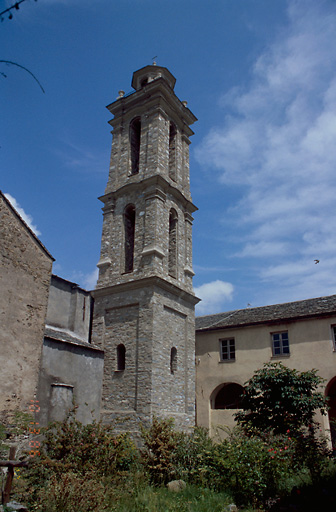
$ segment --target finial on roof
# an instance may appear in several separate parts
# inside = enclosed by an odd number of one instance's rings
[[[156,66],[157,64],[155,59],[157,59],[157,56],[155,56],[151,59],[153,60],[153,64],[152,65]]]

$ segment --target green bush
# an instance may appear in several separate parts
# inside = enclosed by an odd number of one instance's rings
[[[68,421],[52,423],[43,431],[44,438],[41,449],[41,463],[55,470],[79,472],[83,474],[94,470],[100,475],[110,475],[120,471],[127,471],[136,460],[137,452],[135,445],[128,434],[114,435],[110,428],[105,426],[98,422],[83,426],[79,421],[72,419]]]
[[[106,490],[101,482],[98,482],[96,478],[83,478],[83,476],[70,472],[58,476],[52,475],[46,486],[41,488],[37,494],[33,508],[36,512],[73,512],[77,510],[81,512],[91,512],[97,510],[107,510],[105,499]]]
[[[173,419],[160,420],[154,416],[150,428],[141,427],[141,434],[144,446],[144,449],[141,450],[141,458],[144,469],[148,473],[151,483],[157,485],[164,484],[176,477],[176,468],[174,462],[175,451],[178,440],[178,435],[173,429]]]
[[[317,375],[317,370],[313,369],[308,371],[302,372],[286,367],[280,362],[264,364],[263,368],[256,371],[253,376],[245,385],[241,406],[244,410],[236,414],[236,421],[247,430],[251,427],[262,433],[269,431],[279,434],[285,434],[289,428],[292,433],[300,432],[302,428],[312,425],[315,412],[319,409],[322,414],[326,414],[327,408],[326,400],[322,393],[318,391],[324,380]]]
[[[217,489],[226,489],[230,491],[238,505],[244,505],[251,504],[255,506],[265,505],[270,498],[276,496],[283,485],[284,481],[293,473],[293,467],[294,443],[285,436],[276,436],[269,434],[263,437],[257,436],[248,436],[242,432],[236,431],[231,437],[216,446],[214,462],[214,468],[215,472],[214,479]]]

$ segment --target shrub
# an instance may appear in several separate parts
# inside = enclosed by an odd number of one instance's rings
[[[243,412],[236,413],[236,421],[247,430],[251,427],[261,432],[272,431],[277,434],[285,434],[289,428],[292,433],[297,432],[302,428],[313,424],[313,417],[316,410],[320,410],[321,414],[325,414],[327,405],[324,396],[317,390],[323,381],[317,374],[316,370],[301,372],[287,367],[280,363],[266,363],[263,368],[255,372],[254,376],[246,383],[242,403]]]
[[[96,478],[84,478],[80,475],[70,472],[58,476],[52,475],[46,486],[40,489],[35,501],[34,510],[41,512],[73,512],[77,510],[81,512],[91,512],[97,510],[107,510],[105,503],[105,489],[102,483],[97,482]]]
[[[173,429],[174,420],[170,419],[160,420],[154,416],[150,428],[141,427],[141,434],[144,445],[144,449],[141,450],[141,458],[143,466],[148,473],[151,483],[156,484],[163,484],[172,479],[176,476],[176,469],[174,463],[175,450],[178,440],[178,435]]]

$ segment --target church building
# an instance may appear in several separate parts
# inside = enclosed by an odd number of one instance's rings
[[[301,371],[317,368],[319,375],[326,379],[324,394],[330,398],[329,418],[319,417],[322,430],[327,433],[336,413],[336,296],[227,312],[197,318],[195,328],[195,306],[199,300],[193,292],[192,243],[193,214],[197,210],[190,195],[189,148],[195,116],[174,92],[175,78],[167,68],[152,64],[133,73],[131,94],[120,91],[117,99],[107,107],[112,116],[112,145],[109,173],[105,191],[101,197],[103,220],[98,283],[91,293],[52,273],[52,257],[4,196],[0,192],[0,258],[1,308],[0,353],[3,357],[0,385],[2,392],[0,403],[1,422],[16,408],[24,409],[32,399],[39,403],[39,421],[42,427],[52,420],[62,420],[75,402],[77,418],[84,423],[99,419],[121,431],[139,432],[139,424],[149,425],[153,417],[173,418],[176,428],[186,430],[197,424],[207,428],[212,436],[221,436],[225,427],[232,427],[244,384],[266,362],[278,361]]]

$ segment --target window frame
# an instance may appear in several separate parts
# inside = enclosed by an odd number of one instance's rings
[[[223,338],[219,340],[219,348],[220,362],[225,362],[223,363],[231,362],[235,362],[236,360],[236,349],[235,340],[234,336],[229,338]],[[226,353],[227,357],[224,357],[224,349],[225,348],[226,348]],[[225,347],[224,347],[224,341],[225,343]]]
[[[272,357],[278,358],[285,357],[289,357],[290,355],[290,344],[289,339],[288,330],[285,330],[281,331],[276,331],[271,333],[271,339]],[[287,350],[289,351],[284,350],[284,341],[287,341]],[[279,342],[279,347],[275,347],[275,342]],[[279,337],[279,339],[274,339],[275,335]],[[283,335],[286,335],[287,339],[286,338],[285,340]],[[277,354],[276,351],[280,351]]]
[[[336,324],[332,324],[331,326],[332,340],[332,347],[334,352],[336,352]]]

